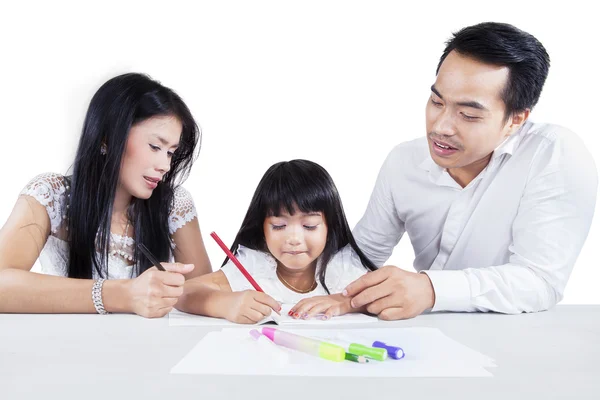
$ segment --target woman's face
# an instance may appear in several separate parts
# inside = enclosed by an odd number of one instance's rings
[[[170,170],[173,153],[178,147],[182,131],[182,125],[178,118],[173,116],[160,116],[147,119],[132,126],[127,140],[120,170],[118,188],[137,198],[148,199],[164,176]]]

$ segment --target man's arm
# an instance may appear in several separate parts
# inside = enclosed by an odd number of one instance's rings
[[[432,282],[436,299],[433,311],[493,311],[505,313],[535,312],[549,309],[561,300],[570,274],[587,236],[594,212],[598,182],[596,168],[591,156],[579,141],[569,141],[541,155],[539,161],[533,167],[512,228],[513,241],[509,249],[511,255],[508,264],[478,268],[472,268],[456,271],[424,271]]]

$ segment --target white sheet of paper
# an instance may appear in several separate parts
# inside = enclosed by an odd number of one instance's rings
[[[293,304],[283,304],[280,317],[274,311],[270,317],[265,319],[256,325],[261,325],[270,322],[275,322],[279,325],[314,325],[325,326],[328,324],[351,324],[370,323],[377,322],[378,318],[359,313],[347,314],[342,316],[338,316],[326,321],[316,318],[307,320],[299,319],[295,319],[287,315],[288,311],[293,307]],[[243,326],[240,324],[233,323],[224,319],[195,315],[186,313],[173,309],[169,314],[169,326]]]
[[[492,359],[455,341],[434,328],[391,328],[369,329],[343,329],[346,334],[355,334],[360,337],[383,341],[403,348],[407,356],[400,360],[373,361],[363,364],[345,361],[339,363],[325,360],[293,350],[281,347],[281,351],[289,354],[288,363],[274,365],[249,335],[249,328],[232,328],[209,333],[176,365],[171,369],[171,373],[178,374],[260,375],[311,376],[393,377],[489,377],[493,375],[483,367],[491,367],[493,363]],[[286,331],[312,337],[333,337],[338,330],[328,329],[293,329],[285,328]]]

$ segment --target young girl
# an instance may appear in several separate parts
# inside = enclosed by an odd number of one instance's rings
[[[87,313],[128,312],[150,317],[162,316],[169,312],[182,292],[185,279],[209,272],[211,268],[203,244],[191,195],[178,184],[187,174],[194,160],[200,132],[188,108],[176,93],[144,75],[131,73],[115,77],[100,87],[91,100],[81,135],[71,176],[51,173],[41,174],[30,181],[22,191],[8,220],[0,232],[0,312],[29,313]],[[163,263],[164,271],[159,271],[137,250],[136,243],[143,243],[161,262],[173,259],[178,263]],[[38,256],[42,274],[30,272]]]
[[[360,311],[351,308],[349,298],[343,297],[341,293],[348,284],[375,267],[364,255],[356,245],[347,222],[337,190],[329,174],[318,164],[303,159],[277,163],[269,168],[259,183],[241,227],[230,249],[266,293],[254,291],[251,285],[231,261],[226,260],[220,270],[186,282],[183,294],[175,307],[186,312],[222,318],[239,323],[255,323],[270,315],[272,310],[278,312],[282,309],[280,303],[296,304],[288,313],[295,318],[310,318],[322,313],[324,320],[336,315]]]

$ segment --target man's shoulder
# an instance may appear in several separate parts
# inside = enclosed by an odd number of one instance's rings
[[[568,168],[581,171],[591,169],[595,170],[595,163],[589,150],[581,138],[574,132],[566,127],[555,124],[543,123],[528,123],[523,134],[523,155],[529,154],[534,158],[532,162],[540,167]],[[529,151],[525,150],[529,147]]]
[[[539,146],[544,146],[550,148],[560,147],[565,146],[569,147],[574,146],[582,146],[583,143],[580,137],[570,129],[560,125],[548,123],[528,122],[524,128],[523,137],[524,141]]]

